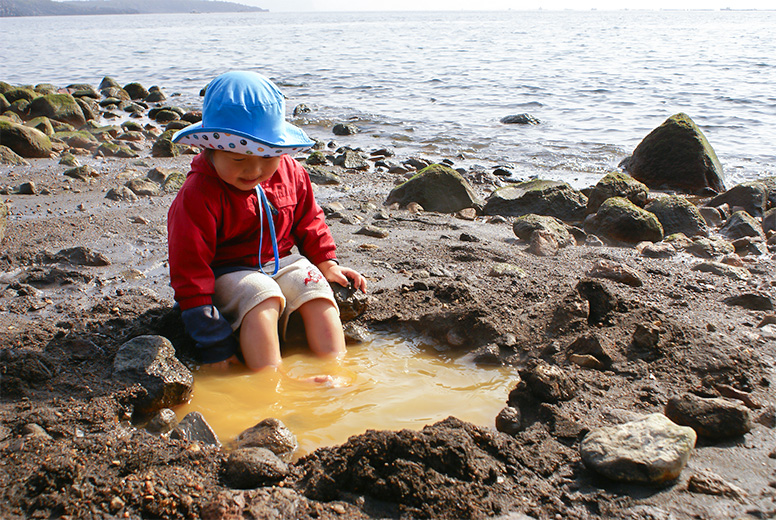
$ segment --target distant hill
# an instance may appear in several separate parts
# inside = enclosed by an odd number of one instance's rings
[[[0,17],[31,16],[82,15],[113,14],[172,13],[207,12],[258,12],[267,10],[232,2],[209,0],[90,0],[57,2],[50,0],[0,0]]]

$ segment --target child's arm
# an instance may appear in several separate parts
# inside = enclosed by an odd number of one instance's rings
[[[341,266],[335,260],[327,260],[318,264],[317,266],[328,282],[334,282],[347,287],[352,279],[353,287],[365,293],[367,285],[366,279],[358,272],[350,268]]]

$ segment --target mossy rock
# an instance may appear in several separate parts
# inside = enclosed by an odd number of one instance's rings
[[[179,191],[185,181],[186,177],[185,175],[176,171],[169,174],[164,180],[162,184],[162,190],[166,193],[173,193]]]
[[[545,231],[551,234],[556,240],[560,248],[575,245],[576,241],[564,223],[554,217],[530,214],[518,217],[513,224],[513,231],[518,238],[526,242],[530,240],[532,234],[536,231]]]
[[[6,111],[10,108],[10,103],[4,95],[0,93],[0,114],[1,114]]]
[[[97,153],[107,157],[130,158],[134,158],[139,157],[139,154],[127,146],[123,146],[113,143],[106,143],[101,143],[96,152]]]
[[[598,212],[585,220],[585,231],[591,233],[615,243],[635,244],[644,241],[659,242],[663,236],[663,229],[656,215],[640,208],[627,199],[620,197],[613,197],[606,200],[599,208]]]
[[[45,134],[50,137],[51,137],[55,134],[53,126],[51,122],[48,118],[44,116],[40,116],[26,122],[26,126],[38,129]]]
[[[607,199],[613,197],[624,197],[640,207],[644,207],[647,201],[649,190],[646,185],[627,174],[622,172],[611,172],[601,179],[592,190],[588,198],[587,207],[587,213],[595,213],[603,202]]]
[[[668,196],[658,198],[648,204],[645,209],[650,212],[655,214],[663,228],[664,234],[669,235],[677,233],[683,233],[686,237],[701,236],[708,236],[709,231],[705,221],[697,207],[685,198],[680,196]]]
[[[82,97],[75,97],[76,101],[81,109],[85,119],[87,121],[97,120],[99,113],[99,105],[95,101],[88,98]]]
[[[583,221],[587,205],[587,197],[564,182],[537,179],[513,185],[505,186],[494,191],[488,199],[482,212],[487,215],[520,216],[531,214],[550,216],[569,222]]]
[[[0,143],[9,148],[22,157],[29,158],[46,158],[50,156],[52,152],[52,143],[48,136],[39,130],[32,128],[0,118]]]
[[[98,88],[101,90],[112,87],[120,88],[120,84],[113,78],[109,76],[104,76],[104,77],[101,81]]]
[[[15,166],[29,165],[29,162],[17,154],[12,150],[6,146],[0,144],[0,164]],[[2,239],[0,236],[0,240]]]
[[[6,82],[0,81],[0,94],[5,94],[7,91],[12,90],[16,88]]]
[[[9,110],[23,118],[27,118],[30,102],[25,99],[17,99],[10,104]]]
[[[438,164],[434,164],[425,168],[406,182],[395,188],[390,192],[385,204],[389,205],[397,202],[400,207],[405,207],[412,202],[418,203],[427,211],[446,213],[453,213],[464,209],[478,206],[479,202],[473,190],[466,180],[456,171],[446,166]]]
[[[719,193],[725,191],[722,167],[713,149],[703,133],[687,114],[681,113],[672,116],[643,139],[633,152],[632,156],[623,161],[621,165],[631,176],[652,188],[667,188],[692,193],[699,193],[709,189]]]
[[[135,121],[126,121],[121,124],[122,129],[128,132],[132,131],[133,132],[141,132],[144,130],[142,125]]]
[[[114,98],[123,101],[131,101],[130,95],[121,87],[116,86],[114,87],[100,88],[100,93],[106,98]]]
[[[154,157],[178,157],[186,148],[185,146],[176,144],[171,141],[171,139],[160,136],[153,144],[151,154]]]
[[[70,147],[86,149],[90,150],[96,148],[99,144],[97,140],[90,132],[81,130],[82,131],[64,131],[55,133],[54,137],[64,142]]]
[[[81,108],[74,97],[69,94],[48,94],[35,99],[30,103],[29,112],[31,117],[45,116],[51,119],[61,121],[72,125],[78,129],[87,122]]]
[[[43,95],[52,94],[57,92],[57,87],[50,83],[42,83],[34,86],[34,91]]]
[[[9,90],[3,93],[8,102],[12,104],[18,100],[25,100],[28,102],[30,102],[41,95],[30,88],[21,88],[17,87]]]
[[[149,95],[149,91],[145,87],[139,83],[135,82],[127,84],[123,87],[126,92],[130,95],[131,99],[135,100],[140,99],[145,99]]]

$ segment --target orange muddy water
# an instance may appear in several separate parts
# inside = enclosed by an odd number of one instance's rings
[[[269,417],[280,419],[297,437],[300,446],[295,456],[302,456],[319,447],[344,443],[349,437],[369,429],[418,429],[452,415],[478,425],[492,426],[496,415],[504,407],[509,391],[517,380],[515,369],[506,367],[477,367],[466,357],[441,350],[423,339],[376,332],[370,343],[349,347],[347,356],[340,360],[321,360],[312,355],[303,346],[285,350],[282,371],[265,370],[259,373],[237,370],[226,373],[200,369],[196,371],[193,397],[190,402],[176,410],[179,419],[193,411],[200,411],[226,446],[242,431]],[[304,381],[320,374],[332,375],[333,383],[319,384]]]

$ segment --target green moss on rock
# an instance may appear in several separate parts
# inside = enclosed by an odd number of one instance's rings
[[[9,148],[19,155],[26,158],[45,158],[50,156],[52,152],[52,143],[48,136],[36,129],[12,122],[4,118],[0,118],[0,143]]]
[[[386,205],[398,203],[400,207],[404,207],[413,202],[420,204],[425,210],[446,213],[452,213],[467,208],[475,207],[478,203],[477,198],[473,190],[466,180],[456,171],[444,165],[434,164],[425,168],[406,182],[395,188],[391,191],[386,201]]]

